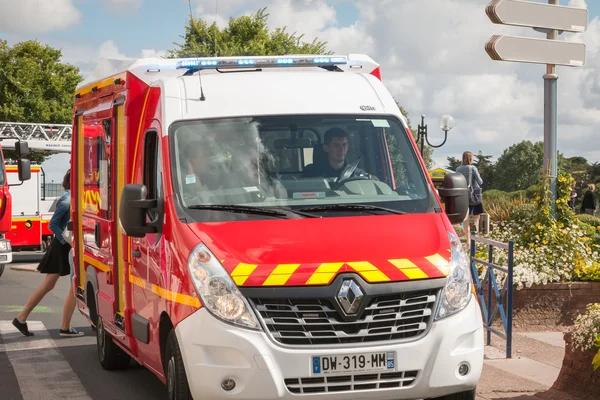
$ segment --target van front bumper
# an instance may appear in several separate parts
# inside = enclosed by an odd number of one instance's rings
[[[434,397],[471,390],[475,387],[481,374],[484,348],[482,319],[478,302],[473,297],[464,311],[455,315],[433,323],[427,335],[416,341],[398,344],[366,345],[358,347],[334,347],[330,350],[313,349],[309,346],[290,348],[275,344],[263,331],[253,331],[233,326],[219,321],[203,308],[179,323],[175,331],[182,355],[191,392],[195,399],[253,399],[257,400],[284,399],[370,399],[385,400],[418,399]],[[383,388],[378,385],[372,389],[325,392],[327,384],[323,380],[313,381],[311,364],[312,356],[350,355],[378,351],[396,351],[395,379],[399,376],[405,380],[401,387]],[[235,386],[231,391],[224,391],[221,383],[226,379],[233,379]],[[308,388],[313,385],[314,393],[292,393],[299,385]],[[464,376],[459,375],[459,365],[468,364],[468,373]],[[355,374],[354,385],[359,385],[360,374]],[[386,382],[376,374],[375,380],[381,383]]]

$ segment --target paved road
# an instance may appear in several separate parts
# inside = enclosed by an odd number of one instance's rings
[[[85,332],[86,336],[77,338],[63,338],[59,336],[62,308],[64,297],[67,292],[67,278],[60,278],[53,292],[48,295],[31,315],[28,322],[31,330],[36,332],[34,338],[25,338],[12,326],[11,321],[26,302],[29,295],[39,284],[43,278],[40,274],[29,272],[12,270],[8,266],[0,279],[0,399],[5,400],[31,400],[35,399],[54,400],[109,400],[134,399],[163,400],[167,398],[166,388],[152,373],[134,363],[125,371],[108,372],[102,369],[97,360],[95,336],[83,317],[76,311],[71,325]]]
[[[67,278],[61,278],[54,289],[33,312],[29,319],[29,328],[35,332],[34,338],[25,338],[12,326],[11,321],[22,308],[31,292],[39,285],[44,277],[35,272],[14,270],[8,265],[0,281],[0,400],[31,400],[35,399],[54,400],[116,400],[126,399],[163,400],[167,398],[166,388],[151,372],[133,363],[127,370],[109,372],[102,369],[97,360],[95,335],[83,317],[76,310],[71,325],[84,332],[87,336],[76,338],[61,338],[58,333],[60,327],[63,301],[67,291]],[[557,377],[564,351],[561,334],[551,333],[532,333],[515,336],[514,346],[517,357],[512,360],[503,360],[504,354],[496,348],[486,348],[487,359],[479,386],[477,399],[506,399],[535,400],[534,392],[547,390]],[[26,267],[40,258],[39,254],[18,254],[12,267]],[[502,350],[502,343],[495,343]]]

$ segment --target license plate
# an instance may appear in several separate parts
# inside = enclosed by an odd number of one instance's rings
[[[382,371],[389,372],[395,370],[395,352],[377,352],[373,353],[364,353],[329,356],[312,356],[312,376],[320,375],[352,373],[373,372]]]

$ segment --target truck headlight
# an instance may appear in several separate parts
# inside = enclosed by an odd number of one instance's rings
[[[6,240],[0,240],[0,252],[11,252],[12,250],[11,246],[10,241]]]
[[[437,320],[447,317],[461,311],[468,305],[472,295],[472,281],[469,263],[469,259],[466,254],[462,246],[458,237],[452,233],[448,233],[450,241],[451,249],[450,272],[445,286],[442,291],[435,318]]]
[[[256,329],[260,329],[259,324],[247,301],[241,293],[225,269],[219,261],[204,244],[198,244],[191,253],[188,260],[188,267],[197,292],[200,297],[203,304],[211,314],[224,321],[247,328]]]

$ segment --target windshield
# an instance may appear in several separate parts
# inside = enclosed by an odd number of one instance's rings
[[[326,116],[289,116],[242,118],[177,122],[172,125],[170,134],[172,157],[172,169],[175,191],[181,205],[195,220],[244,219],[270,218],[273,210],[295,213],[296,217],[319,216],[362,215],[427,212],[430,205],[426,179],[403,125],[396,117]]]

